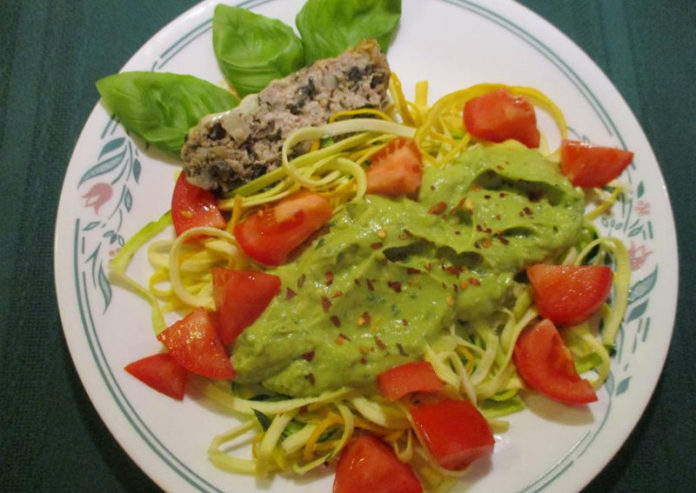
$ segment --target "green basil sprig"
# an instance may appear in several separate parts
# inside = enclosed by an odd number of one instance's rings
[[[319,59],[337,56],[349,47],[357,44],[367,38],[373,38],[377,40],[383,53],[386,53],[390,43],[398,27],[401,11],[401,0],[308,0],[296,17],[296,25],[301,35],[305,50],[305,61],[309,63]]]
[[[291,28],[279,20],[253,13],[244,8],[219,5],[215,8],[213,22],[213,47],[221,70],[227,79],[235,88],[241,96],[259,92],[274,79],[281,78],[303,67],[305,63],[303,45]]]
[[[238,104],[239,100],[233,93],[194,76],[169,73],[145,72],[123,72],[102,78],[95,84],[105,104],[127,130],[136,134],[157,147],[178,154],[190,128],[198,123],[203,116],[233,108]]]

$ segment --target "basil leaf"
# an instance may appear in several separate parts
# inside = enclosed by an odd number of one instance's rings
[[[305,49],[305,59],[307,63],[320,59],[337,56],[348,48],[356,45],[364,39],[373,38],[377,40],[383,53],[386,53],[390,43],[397,29],[401,12],[401,0],[308,0],[296,17],[296,25],[302,37]]]
[[[239,100],[235,95],[228,91],[196,77],[169,73],[145,72],[124,72],[108,76],[97,81],[96,86],[106,105],[128,131],[138,135],[150,143],[165,150],[178,154],[189,129],[198,123],[203,116],[233,108],[238,104]]]
[[[272,19],[249,11],[243,8],[219,5],[215,8],[213,22],[213,47],[221,70],[227,79],[236,89],[241,96],[259,92],[274,79],[281,78],[304,67],[304,50],[301,40],[296,36],[291,27],[276,19]]]

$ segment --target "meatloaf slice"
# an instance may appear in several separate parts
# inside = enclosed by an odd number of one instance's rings
[[[314,126],[326,123],[332,114],[339,111],[363,108],[384,108],[387,102],[387,91],[390,72],[387,61],[374,40],[367,40],[335,58],[320,60],[282,79],[275,80],[258,94],[245,97],[236,108],[225,112],[206,116],[188,134],[181,154],[188,179],[191,183],[210,190],[228,191],[281,165],[281,147],[284,140],[292,131],[305,126]]]

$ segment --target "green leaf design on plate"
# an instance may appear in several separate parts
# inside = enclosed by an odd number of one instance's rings
[[[648,303],[648,299],[642,303],[631,310],[627,319],[626,320],[627,323],[638,318],[644,314],[647,308]]]
[[[128,189],[125,190],[124,199],[124,205],[127,211],[130,212],[132,207],[133,201],[132,195]]]
[[[126,152],[125,149],[114,156],[99,162],[91,168],[83,175],[78,184],[78,188],[83,183],[98,176],[108,173],[116,168],[121,164]]]
[[[132,170],[134,179],[135,179],[136,183],[139,182],[139,178],[141,173],[142,167],[142,166],[140,162],[136,157],[133,162],[133,166]]]
[[[643,194],[644,196],[645,190],[644,183],[642,180],[637,187],[637,191],[636,193],[638,198],[642,197]]]
[[[100,153],[99,158],[100,159],[107,154],[112,151],[122,146],[125,141],[125,137],[120,137],[111,140],[103,147]]]
[[[110,303],[112,295],[112,290],[109,282],[102,265],[100,265],[98,273],[98,282],[99,288],[105,301],[105,305],[104,309],[106,310]]]
[[[656,266],[652,273],[646,277],[637,282],[632,286],[629,294],[628,303],[631,304],[635,302],[641,298],[649,294],[656,284],[658,268]]]
[[[626,392],[628,389],[631,377],[626,377],[617,385],[616,394],[618,396]]]

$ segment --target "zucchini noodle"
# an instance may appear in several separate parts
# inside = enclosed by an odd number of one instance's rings
[[[215,310],[212,270],[217,267],[264,269],[246,256],[234,236],[235,227],[248,216],[302,189],[314,191],[327,199],[335,211],[352,201],[361,201],[367,190],[366,165],[395,137],[413,138],[427,166],[444,166],[475,145],[484,145],[465,130],[461,111],[468,100],[502,88],[525,98],[552,117],[562,138],[568,135],[563,112],[546,96],[533,88],[484,83],[444,95],[429,107],[427,80],[416,83],[414,102],[408,101],[398,78],[393,72],[388,83],[393,104],[384,111],[368,108],[335,113],[327,124],[293,131],[282,144],[281,166],[235,189],[218,201],[218,206],[228,217],[226,228],[195,227],[174,239],[154,240],[173,223],[170,212],[148,224],[130,239],[110,263],[110,279],[144,298],[151,306],[154,332],[165,330],[163,312],[188,312],[197,306]],[[418,396],[408,396],[395,403],[387,401],[373,390],[341,388],[313,397],[293,397],[259,394],[259,387],[193,377],[189,380],[207,400],[231,419],[232,427],[213,438],[207,452],[212,465],[224,471],[263,476],[283,471],[303,475],[334,460],[355,433],[372,433],[386,442],[400,460],[410,464],[431,491],[445,491],[468,471],[452,471],[439,467],[416,430],[409,409],[418,403]],[[501,418],[525,408],[519,392],[526,388],[512,360],[515,344],[522,331],[540,318],[527,281],[514,281],[511,300],[491,317],[467,323],[455,322],[429,343],[424,343],[422,359],[429,362],[445,387],[442,394],[474,403],[497,433],[506,430],[509,424]],[[600,237],[589,222],[610,210],[627,187],[614,180],[607,190],[593,189],[596,206],[586,214],[584,237],[554,259],[565,265],[602,264],[614,266],[612,299],[591,320],[563,330],[563,336],[580,372],[593,371],[592,385],[597,388],[608,379],[611,354],[628,303],[630,264],[626,247],[619,239]],[[147,244],[147,259],[153,270],[146,287],[125,274],[134,253]],[[557,150],[546,157],[558,160]]]

